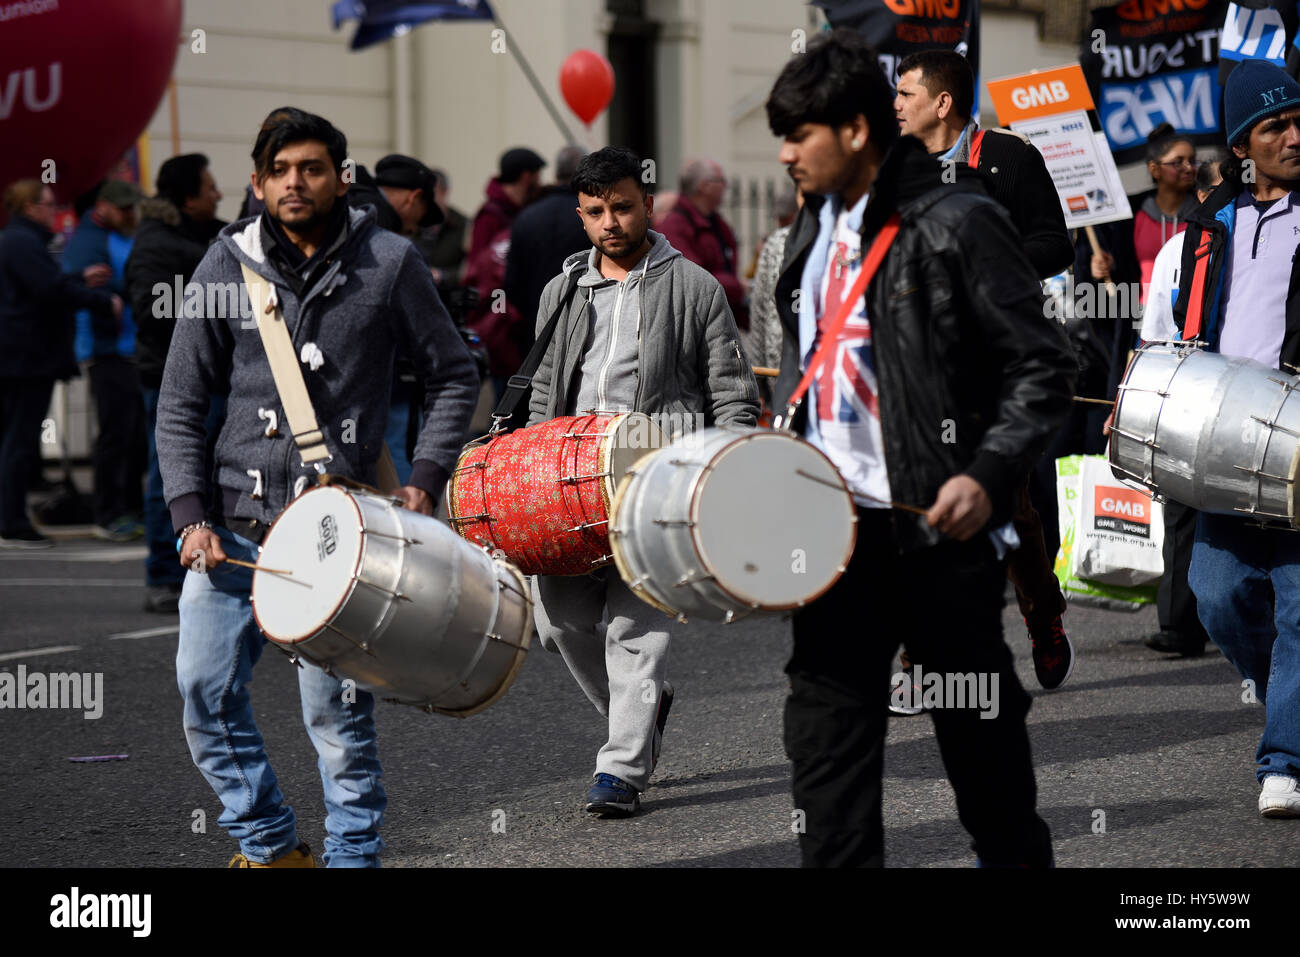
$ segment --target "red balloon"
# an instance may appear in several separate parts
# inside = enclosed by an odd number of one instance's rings
[[[177,53],[183,0],[96,0],[92,3],[60,3],[55,0],[36,0],[25,5],[11,4],[8,18],[0,22],[0,161],[0,187],[20,178],[39,178],[53,167],[55,193],[65,203],[96,184],[145,130],[167,86]]]
[[[559,78],[561,92],[573,112],[588,125],[607,107],[613,97],[615,77],[612,66],[606,58],[591,50],[578,50],[571,54],[562,65]]]

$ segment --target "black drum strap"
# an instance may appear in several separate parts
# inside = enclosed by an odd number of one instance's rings
[[[576,267],[570,273],[566,291],[517,372],[509,378],[507,386],[492,416],[494,433],[512,417],[520,400],[529,390],[534,377],[558,326],[561,317],[573,297],[583,271]]]

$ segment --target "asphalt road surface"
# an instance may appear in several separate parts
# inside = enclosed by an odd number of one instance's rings
[[[725,627],[696,626],[673,647],[669,673],[677,692],[658,771],[637,818],[613,821],[591,819],[582,809],[603,725],[558,658],[535,645],[514,687],[488,711],[463,721],[383,703],[377,710],[389,808],[384,827],[387,867],[555,866],[796,867],[788,761],[780,745],[789,623],[771,620]],[[103,672],[103,716],[92,720],[68,710],[0,710],[5,775],[0,776],[0,866],[220,867],[238,850],[217,824],[221,806],[191,761],[181,729],[181,703],[174,676],[175,618],[142,612],[144,547],[73,540],[37,553],[0,552],[0,670]],[[1003,619],[1022,680],[1035,696],[1030,722],[1042,814],[1052,828],[1058,867],[1231,867],[1293,865],[1300,821],[1264,820],[1257,814],[1253,755],[1264,723],[1262,706],[1243,703],[1240,678],[1216,651],[1198,660],[1169,659],[1143,648],[1141,638],[1156,628],[1153,608],[1133,615],[1072,607],[1065,619],[1078,653],[1076,671],[1063,690],[1047,694],[1037,687],[1022,624],[1011,603]],[[885,768],[887,865],[897,867],[969,867],[975,862],[945,778],[928,717],[891,720]],[[269,647],[255,673],[253,704],[282,788],[298,815],[300,836],[320,851],[324,811],[313,750],[302,727],[293,664]],[[68,757],[122,754],[127,760],[74,764]]]

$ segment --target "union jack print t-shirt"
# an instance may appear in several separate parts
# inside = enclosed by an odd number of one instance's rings
[[[809,398],[810,440],[828,455],[861,506],[887,508],[890,497],[879,411],[879,391],[874,360],[871,328],[864,295],[858,300],[840,336],[820,368],[810,390]],[[835,196],[821,212],[833,222],[824,222],[818,240],[822,247],[814,258],[820,275],[806,277],[814,280],[816,331],[811,351],[805,351],[805,364],[821,344],[821,335],[833,321],[862,268],[860,227],[866,196],[851,209],[844,209]]]

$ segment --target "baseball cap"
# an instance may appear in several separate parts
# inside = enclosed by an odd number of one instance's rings
[[[108,180],[101,188],[96,198],[104,200],[120,208],[133,207],[143,199],[143,193],[137,185],[126,181],[118,180]]]
[[[432,170],[415,158],[399,154],[389,154],[378,161],[375,166],[374,179],[377,185],[401,188],[423,190],[426,206],[426,214],[418,224],[423,228],[438,224],[444,221],[443,212],[434,200],[436,177]]]
[[[530,149],[521,147],[508,150],[500,157],[499,166],[499,179],[504,183],[514,183],[525,172],[536,171],[547,165],[545,160],[538,154]]]

